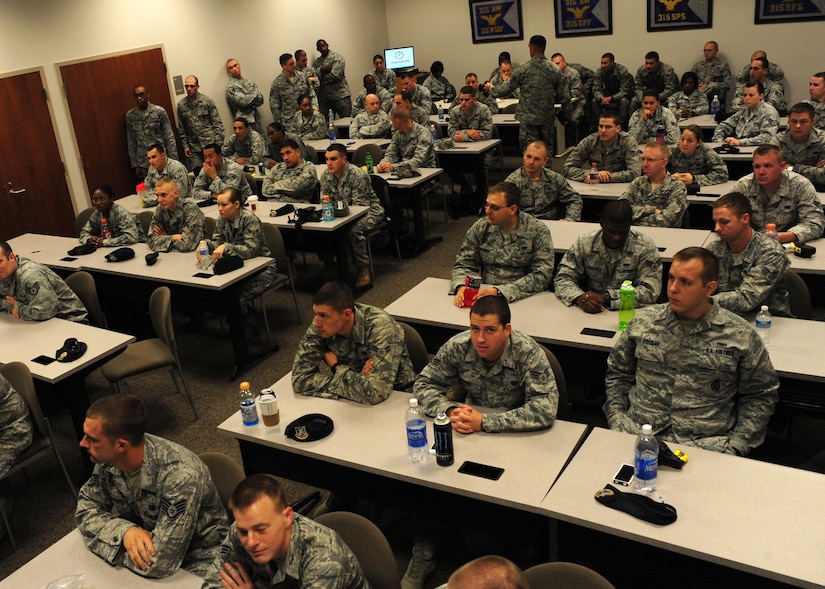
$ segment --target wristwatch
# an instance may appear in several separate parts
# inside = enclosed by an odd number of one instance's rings
[[[338,368],[341,364],[340,362],[335,362],[334,364],[330,366],[330,368],[334,375],[336,373]]]

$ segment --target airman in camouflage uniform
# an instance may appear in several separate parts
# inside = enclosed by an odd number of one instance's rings
[[[229,59],[226,65],[230,77],[225,90],[226,99],[233,119],[240,118],[246,119],[254,130],[262,134],[263,130],[257,107],[264,104],[264,97],[255,82],[242,77],[239,63],[234,59]]]
[[[571,98],[572,114],[567,126],[569,131],[571,131],[571,124],[576,125],[584,112],[586,101],[582,78],[579,71],[566,62],[562,53],[556,53],[551,57],[551,61],[558,66],[567,79]]]
[[[789,125],[790,129],[772,138],[770,143],[781,148],[786,162],[793,166],[793,171],[807,178],[820,189],[825,185],[825,167],[817,167],[818,162],[825,161],[825,132],[814,127],[815,112],[809,103],[799,103],[790,108]]]
[[[466,114],[460,105],[451,109],[449,114],[450,118],[448,125],[447,137],[453,138],[457,133],[461,133],[461,141],[475,141],[466,132],[466,130],[473,129],[480,131],[482,136],[477,140],[487,140],[491,138],[493,125],[492,120],[492,115],[488,107],[482,103],[477,102],[473,110],[470,114]]]
[[[631,115],[629,124],[628,133],[638,144],[644,144],[657,139],[657,130],[660,123],[664,123],[665,133],[665,138],[664,143],[668,145],[676,145],[679,141],[680,131],[678,123],[674,114],[670,109],[666,108],[659,104],[656,109],[656,113],[650,118],[646,120],[642,119],[643,108],[640,108]]]
[[[145,173],[149,166],[146,154],[150,146],[156,143],[163,145],[167,153],[174,159],[178,159],[177,148],[171,124],[167,113],[163,107],[148,102],[148,93],[143,86],[135,87],[136,94],[141,94],[137,91],[144,90],[139,99],[136,95],[137,106],[126,113],[127,143],[130,164],[133,169],[139,168]],[[145,103],[145,108],[140,107]]]
[[[784,88],[781,83],[773,82],[767,79],[762,82],[764,90],[764,96],[763,100],[774,107],[778,111],[787,112],[788,106],[784,96]],[[736,111],[740,109],[744,106],[743,98],[744,84],[739,83],[737,86],[734,97],[731,102],[731,110]]]
[[[396,107],[391,114],[391,119],[394,129],[392,140],[385,153],[384,157],[379,164],[380,171],[391,171],[396,167],[406,165],[416,167],[436,167],[435,153],[432,134],[428,129],[421,125],[412,121],[409,114],[405,111]],[[391,164],[387,168],[385,164]]]
[[[738,139],[740,145],[747,146],[769,143],[773,137],[777,135],[779,124],[779,115],[775,107],[762,100],[753,112],[745,106],[738,110],[730,117],[719,124],[713,134],[712,142],[722,142],[729,137],[734,137]]]
[[[431,67],[431,74],[422,82],[421,86],[429,91],[432,102],[445,100],[450,102],[455,96],[455,88],[446,77],[440,74],[436,77],[435,73]],[[443,64],[442,71],[443,73]]]
[[[364,171],[346,160],[346,150],[344,146],[334,144],[328,148],[327,153],[337,155],[338,161],[334,164],[329,163],[320,180],[320,195],[329,195],[333,202],[341,200],[348,204],[369,207],[367,213],[351,225],[348,236],[356,264],[360,268],[369,267],[369,261],[366,234],[384,218],[384,210],[378,197],[373,190],[370,178]]]
[[[178,118],[181,125],[180,139],[189,162],[189,169],[193,170],[203,162],[202,151],[205,146],[211,143],[222,144],[224,139],[224,130],[222,120],[213,99],[199,92],[199,84],[196,76],[187,76],[185,83],[191,88],[186,88],[187,96],[180,100],[177,105]]]
[[[287,132],[286,125],[282,123],[272,122],[267,127],[266,154],[264,160],[265,166],[271,168],[277,163],[282,161],[280,150],[288,139],[292,139],[298,144],[301,158],[306,161],[310,161],[311,156],[303,142],[297,135]]]
[[[306,74],[295,70],[296,65],[293,56],[287,53],[280,56],[280,63],[283,71],[272,82],[269,95],[269,104],[274,121],[283,123],[290,120],[298,108],[298,98],[303,95],[310,97],[313,108],[319,108],[317,97],[313,87]]]
[[[610,428],[635,434],[648,422],[656,435],[667,441],[690,444],[712,450],[743,455],[762,442],[778,396],[778,378],[763,343],[750,324],[707,297],[715,287],[715,280],[703,281],[699,275],[691,275],[691,280],[699,283],[701,301],[698,318],[685,315],[683,324],[672,303],[656,305],[639,314],[629,324],[608,357],[606,383],[607,398],[604,409]],[[680,310],[690,305],[683,298],[695,287],[678,284],[688,261],[678,261],[678,253],[670,272],[680,272],[669,283],[669,291],[678,291]]]
[[[285,162],[279,162],[268,171],[262,185],[262,194],[272,200],[284,202],[310,202],[315,194],[318,183],[318,179],[315,166],[312,162],[300,160],[296,165],[290,166]]]
[[[476,91],[476,98],[478,102],[484,104],[490,111],[491,115],[500,113],[497,101],[489,92],[485,87],[480,85],[476,74],[472,73],[468,73],[465,77],[465,86],[469,86]],[[460,103],[458,94],[452,100],[449,106],[449,110],[456,108]],[[508,96],[521,95],[517,88],[513,93],[508,93]]]
[[[593,119],[597,121],[604,108],[613,108],[619,113],[619,123],[627,120],[630,101],[633,97],[634,89],[634,79],[626,67],[615,62],[615,56],[611,53],[605,53],[601,58],[600,67],[595,73],[595,78],[593,86]]]
[[[388,114],[394,105],[393,100],[394,94],[380,86],[376,86],[375,93],[366,88],[360,91],[358,95],[353,100],[351,114],[353,118],[365,111],[365,100],[368,94],[375,94],[379,98],[381,110]]]
[[[176,203],[168,209],[163,208],[162,203],[157,206],[147,233],[147,244],[153,251],[164,252],[172,251],[187,252],[194,251],[204,236],[203,229],[204,216],[200,208],[194,203],[188,200],[182,201],[176,199]],[[155,226],[162,228],[163,234],[155,234]],[[180,234],[182,238],[173,242],[173,235]]]
[[[635,79],[635,88],[634,97],[630,104],[630,111],[633,112],[641,107],[643,93],[650,88],[656,91],[661,102],[666,102],[669,97],[679,90],[679,79],[672,66],[660,61],[658,52],[652,51],[645,54],[645,63],[637,68]]]
[[[192,196],[199,200],[212,198],[227,187],[239,189],[245,199],[253,194],[241,165],[223,157],[221,153],[221,147],[215,144],[210,144],[204,148],[204,155],[206,163],[213,162],[217,173],[214,179],[209,175],[205,165],[196,178],[192,188]]]
[[[340,283],[326,283],[312,299],[315,319],[303,337],[294,358],[292,380],[294,390],[299,394],[330,398],[343,398],[366,404],[374,405],[387,399],[394,390],[410,390],[415,379],[415,374],[405,342],[403,329],[391,316],[379,308],[355,302],[349,287]]]
[[[97,406],[97,401],[88,411],[84,429],[87,435],[81,445],[88,450],[96,463],[93,474],[80,490],[74,519],[88,549],[110,565],[125,567],[139,575],[151,578],[169,577],[182,568],[202,577],[206,575],[219,555],[221,543],[228,530],[227,516],[207,467],[194,453],[180,445],[154,435],[144,434],[139,442],[130,442],[121,437],[111,439],[101,430],[102,440],[90,440],[90,422],[102,422],[91,417]],[[107,446],[121,440],[133,451],[143,449],[138,471],[132,475],[105,461],[99,463],[94,450],[99,441]],[[151,534],[151,543],[157,552],[143,568],[134,563],[125,545],[127,533],[133,528]]]
[[[413,391],[425,413],[432,418],[443,411],[452,417],[454,430],[464,433],[472,431],[499,432],[532,431],[551,427],[558,411],[559,395],[555,377],[546,355],[532,338],[512,329],[509,322],[509,309],[501,297],[487,296],[477,300],[470,313],[471,330],[455,335],[445,343],[416,379]],[[479,429],[463,429],[456,414],[469,410],[468,405],[505,409],[500,413],[488,413],[481,415]],[[505,306],[504,317],[489,306],[501,304]],[[476,343],[482,336],[487,347],[479,350]],[[495,333],[488,332],[495,323]]]
[[[265,142],[262,136],[258,132],[253,129],[249,128],[246,138],[242,139],[234,134],[228,137],[222,147],[222,152],[225,158],[234,162],[240,158],[249,158],[243,165],[256,165],[264,161],[266,150]]]
[[[417,70],[413,71],[401,72],[398,77],[402,89],[410,93],[412,104],[420,107],[429,115],[432,111],[432,99],[429,90],[424,86],[417,84],[416,78]]]
[[[480,219],[470,227],[458,252],[452,272],[450,294],[456,293],[465,283],[465,278],[472,274],[481,274],[483,283],[493,285],[509,303],[548,289],[553,274],[554,256],[552,237],[547,226],[529,214],[518,210],[519,188],[505,181],[490,188],[488,195],[488,204],[493,195],[505,195],[507,203],[504,208],[514,216],[515,225],[505,232],[502,228],[505,222],[499,218],[502,209],[493,211],[487,206],[488,218]],[[509,197],[504,191],[505,184],[517,195],[515,200]]]
[[[389,137],[392,124],[388,114],[383,110],[379,109],[376,113],[371,115],[365,110],[356,114],[350,125],[349,134],[350,138],[384,138]]]
[[[702,143],[697,148],[693,155],[689,158],[683,154],[678,145],[671,147],[668,168],[671,174],[690,173],[693,177],[693,182],[701,186],[720,184],[728,181],[729,175],[726,164],[713,149]]]
[[[718,56],[718,44],[713,40],[704,45],[703,49],[705,56],[705,60],[696,63],[690,70],[698,76],[699,82],[698,90],[710,101],[716,94],[723,105],[725,101],[725,97],[733,86],[732,76],[730,68],[726,61]]]
[[[27,406],[24,400],[15,390],[6,378],[0,373],[0,477],[4,477],[18,456],[32,443],[33,429]]]
[[[135,216],[119,204],[114,203],[106,216],[112,237],[102,240],[102,247],[120,247],[130,245],[140,241],[138,228]],[[89,242],[92,237],[101,235],[101,220],[104,216],[99,210],[95,210],[91,215],[82,229],[79,238],[80,243],[85,244]]]
[[[818,130],[825,131],[825,102],[818,102],[811,99],[807,99],[802,102],[809,104],[813,107],[815,114],[816,119],[815,121],[815,125]],[[821,77],[820,80],[824,80]]]
[[[633,180],[621,198],[626,199],[630,202],[634,212],[633,216],[634,224],[641,225],[671,227],[680,227],[687,207],[687,193],[685,185],[667,173],[661,186],[653,186],[649,177],[645,175]]]
[[[610,173],[609,180],[599,180],[610,182],[630,182],[641,174],[641,170],[639,148],[638,143],[629,135],[621,130],[620,117],[604,116],[599,119],[599,125],[607,124],[611,126],[610,133],[616,133],[611,146],[607,147],[599,134],[608,131],[599,131],[586,137],[570,152],[562,171],[563,175],[570,180],[585,181],[592,167],[592,163],[596,163],[599,171],[605,171]]]
[[[316,111],[311,111],[305,115],[302,111],[297,111],[290,121],[286,123],[290,132],[296,135],[303,141],[307,141],[319,139],[323,139],[327,137],[327,124],[326,120],[322,114]]]
[[[330,51],[327,42],[320,38],[316,44],[316,48],[321,54],[313,63],[313,67],[317,73],[320,85],[317,92],[320,111],[326,116],[330,108],[340,117],[351,116],[351,93],[345,75],[345,60],[340,54]]]
[[[654,241],[631,227],[625,240],[618,248],[611,249],[605,242],[606,237],[602,229],[579,236],[564,255],[554,281],[556,296],[567,305],[584,304],[578,298],[590,290],[604,297],[604,307],[611,310],[619,310],[619,289],[623,281],[630,280],[635,287],[635,302],[637,306],[653,304],[658,300],[661,290],[662,268],[661,258]]]
[[[180,162],[163,153],[161,156],[163,160],[163,164],[160,170],[150,165],[148,172],[144,180],[146,191],[146,196],[141,203],[145,207],[155,206],[157,203],[157,198],[155,194],[155,186],[160,178],[165,176],[174,179],[178,187],[181,198],[187,198],[191,196],[192,190],[192,183],[189,176],[187,168]]]
[[[563,203],[565,215],[564,219],[570,221],[580,221],[583,204],[581,196],[572,188],[564,177],[545,166],[548,159],[547,147],[542,142],[535,142],[528,145],[523,157],[525,165],[511,173],[505,180],[518,186],[521,192],[520,210],[528,213],[539,219],[556,219],[560,218],[559,203]],[[528,177],[526,166],[539,175],[535,180]]]
[[[384,88],[394,95],[397,90],[397,76],[393,70],[384,67],[384,58],[380,55],[375,55],[373,59],[374,66],[380,60],[382,68],[380,73],[377,68],[373,68],[369,73],[375,77],[377,85]]]
[[[0,240],[0,311],[11,314],[19,319],[35,321],[44,321],[54,317],[82,323],[88,323],[87,311],[83,304],[65,282],[48,267],[15,255],[8,243]]]
[[[784,74],[784,69],[779,65],[772,61],[769,61],[769,69],[767,77],[771,81],[784,84],[785,75]],[[744,83],[750,79],[750,63],[742,67],[736,78],[737,83]],[[751,57],[751,61],[759,57],[767,58],[767,57],[764,51],[755,51]]]
[[[709,113],[709,103],[707,97],[699,91],[695,91],[688,96],[684,91],[679,91],[668,98],[667,107],[677,118],[684,109],[691,112],[691,116],[695,116]]]
[[[514,116],[520,122],[519,137],[519,144],[522,151],[534,140],[543,140],[552,154],[555,138],[555,103],[562,104],[562,121],[571,121],[572,113],[571,97],[568,83],[561,70],[544,55],[546,40],[542,35],[532,36],[529,44],[531,59],[514,70],[509,80],[494,88],[488,84],[484,89],[494,97],[508,93],[517,88],[521,90],[520,100]]]

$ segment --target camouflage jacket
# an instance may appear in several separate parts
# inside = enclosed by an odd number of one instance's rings
[[[308,96],[311,100],[313,108],[318,108],[318,103],[315,91],[307,76],[302,72],[296,71],[291,80],[283,72],[275,78],[271,85],[269,95],[269,106],[273,117],[273,121],[285,123],[293,117],[295,112],[299,111],[298,98],[303,95]]]
[[[237,188],[241,193],[244,200],[253,194],[242,167],[233,161],[224,158],[218,171],[217,176],[213,179],[202,169],[195,180],[192,190],[192,196],[199,200],[211,198],[213,194],[217,194],[228,187]]]
[[[167,252],[172,250],[182,252],[190,252],[195,250],[200,242],[204,237],[203,226],[204,216],[200,208],[194,203],[190,201],[179,200],[174,212],[163,209],[160,205],[157,206],[147,233],[147,245],[154,251]],[[167,235],[154,235],[154,226],[161,226],[165,231]],[[171,238],[175,234],[181,234],[181,239],[173,243]]]
[[[121,247],[140,242],[137,222],[134,215],[115,202],[111,208],[107,220],[113,237],[103,240],[103,247]],[[101,236],[101,220],[104,216],[96,209],[91,215],[82,229],[79,238],[80,243],[84,244],[88,243],[92,236]]]
[[[631,136],[624,132],[620,132],[611,148],[606,149],[598,134],[594,133],[584,138],[573,150],[569,155],[563,168],[563,175],[570,180],[584,181],[591,169],[592,163],[596,163],[599,170],[605,170],[611,172],[611,182],[630,182],[641,174],[640,153],[638,144]]]
[[[640,225],[671,227],[681,227],[682,219],[687,208],[687,190],[683,183],[675,179],[668,173],[660,186],[654,188],[648,176],[642,176],[633,180],[621,198],[628,200],[633,210],[633,224]],[[657,208],[660,212],[656,212]]]
[[[224,143],[222,150],[224,158],[234,162],[239,158],[244,157],[249,158],[248,165],[254,165],[263,162],[266,153],[265,142],[260,133],[250,128],[246,140],[242,141],[233,134],[228,137]]]
[[[278,163],[267,171],[262,188],[262,194],[268,197],[273,197],[277,200],[284,202],[310,202],[315,194],[318,181],[315,165],[308,161],[301,161],[297,166],[290,168],[283,162]]]
[[[0,373],[0,477],[4,477],[18,456],[31,444],[33,437],[33,428],[27,405],[23,399],[15,390],[6,378]]]
[[[76,322],[87,323],[87,309],[71,289],[60,277],[47,267],[17,255],[17,270],[6,280],[0,280],[0,311],[11,313],[16,308],[22,320],[43,321],[56,317]],[[13,306],[6,299],[7,295],[13,297],[16,301]]]
[[[225,133],[222,120],[213,99],[203,94],[199,93],[195,101],[190,101],[186,96],[178,102],[177,111],[181,126],[180,138],[184,149],[188,148],[194,151],[202,151],[205,146],[211,143],[222,145]]]
[[[255,257],[270,257],[271,253],[263,234],[261,222],[255,214],[248,210],[241,208],[235,220],[230,221],[222,217],[218,219],[213,235],[206,240],[210,253],[218,246],[225,244],[224,254],[236,256],[246,260]]]
[[[521,189],[521,199],[520,210],[528,213],[539,219],[560,219],[559,203],[563,203],[565,213],[564,218],[569,221],[580,221],[583,204],[581,197],[569,184],[563,176],[545,167],[541,168],[539,178],[534,181],[527,177],[523,167],[512,172],[505,180],[515,184]]]
[[[192,195],[192,184],[186,167],[180,162],[167,156],[166,163],[163,169],[159,171],[150,165],[144,181],[146,190],[146,197],[143,201],[143,206],[153,206],[157,204],[157,199],[154,188],[160,178],[167,176],[175,180],[179,190],[179,198],[186,198]]]
[[[168,156],[174,159],[178,159],[177,148],[172,128],[167,112],[163,107],[149,103],[146,110],[142,111],[136,107],[126,112],[127,144],[131,167],[149,168],[147,154],[148,148],[155,143],[163,145]]]
[[[762,101],[753,113],[746,106],[738,110],[730,117],[719,124],[713,134],[713,142],[721,142],[728,137],[736,137],[743,146],[759,145],[769,143],[773,137],[777,135],[779,124],[779,116],[777,110],[771,105]]]
[[[397,167],[401,165],[409,165],[415,167],[436,167],[435,153],[432,135],[428,129],[418,123],[414,123],[409,134],[399,130],[395,130],[392,135],[392,140],[386,151],[382,162],[388,162]]]
[[[493,97],[509,94],[516,88],[520,89],[520,100],[514,116],[524,125],[550,125],[555,119],[555,104],[560,102],[565,120],[570,120],[572,113],[571,98],[569,84],[560,69],[545,56],[535,56],[525,63],[514,69],[509,80],[493,87],[490,92]]]
[[[727,165],[713,149],[702,143],[697,148],[693,155],[689,158],[682,153],[678,146],[671,147],[668,169],[671,174],[680,173],[692,173],[694,182],[701,186],[720,184],[728,181],[729,175]]]

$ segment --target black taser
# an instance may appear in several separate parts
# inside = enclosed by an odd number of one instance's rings
[[[441,466],[448,466],[454,464],[454,453],[451,421],[445,412],[439,413],[434,421],[434,429],[435,447],[437,464]]]

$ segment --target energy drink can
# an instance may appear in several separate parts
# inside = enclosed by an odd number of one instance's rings
[[[454,454],[451,419],[443,412],[438,414],[434,422],[434,431],[436,458],[438,466],[448,466],[454,464]]]
[[[482,279],[480,275],[469,275],[465,277],[465,289],[463,292],[463,306],[468,308],[472,306],[475,298],[479,291],[482,284]]]

